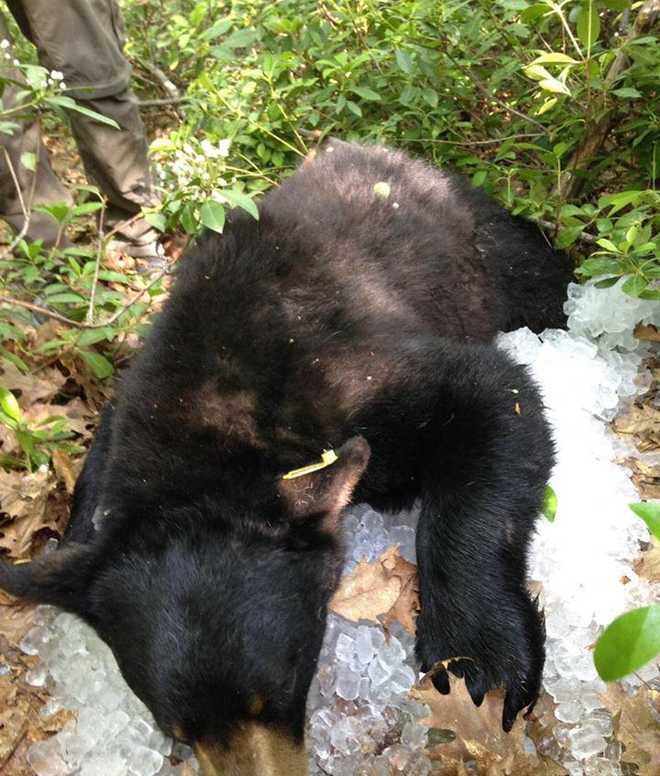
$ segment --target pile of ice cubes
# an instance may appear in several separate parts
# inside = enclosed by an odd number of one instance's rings
[[[618,745],[610,740],[612,721],[599,696],[605,687],[595,673],[590,648],[603,626],[620,612],[652,601],[653,592],[632,567],[642,541],[648,540],[647,528],[626,506],[639,499],[625,469],[613,459],[622,454],[622,445],[610,434],[607,424],[623,401],[643,390],[645,376],[640,369],[647,347],[630,335],[639,321],[660,326],[660,304],[625,297],[618,284],[607,290],[586,286],[570,285],[567,307],[570,331],[548,331],[539,337],[525,329],[499,336],[498,343],[518,361],[527,364],[541,387],[557,444],[558,461],[551,482],[559,500],[555,523],[540,520],[530,566],[530,579],[541,582],[548,636],[544,686],[557,703],[557,736],[543,744],[543,752],[562,763],[572,776],[621,776]],[[310,691],[308,735],[311,776],[428,776],[433,770],[425,748],[434,742],[435,732],[422,724],[428,710],[407,696],[418,675],[411,636],[396,626],[387,641],[379,624],[355,624],[330,614],[317,676]],[[42,658],[29,680],[50,690],[51,699],[44,714],[63,708],[76,709],[79,716],[54,737],[31,747],[28,759],[37,776],[165,776],[182,772],[170,763],[171,743],[158,732],[146,708],[127,690],[110,653],[90,629],[71,616],[42,608],[37,623],[22,644],[24,651]],[[385,517],[360,504],[345,515],[346,574],[362,559],[375,560],[391,543],[400,545],[403,556],[413,561],[415,513]],[[645,681],[658,682],[657,666],[652,664],[638,674]],[[624,681],[629,689],[641,681],[634,676]],[[191,754],[181,748],[176,753],[181,760]]]

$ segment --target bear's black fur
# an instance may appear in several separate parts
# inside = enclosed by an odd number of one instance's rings
[[[259,221],[232,210],[223,236],[206,234],[181,264],[172,294],[104,417],[76,489],[71,525],[60,550],[28,566],[0,566],[0,585],[17,594],[63,607],[89,621],[113,650],[125,678],[165,730],[192,741],[211,740],[225,745],[242,725],[255,719],[298,741],[302,740],[305,701],[323,636],[327,605],[341,569],[341,514],[348,501],[364,500],[378,508],[397,509],[422,499],[417,541],[421,591],[417,654],[424,667],[461,655],[454,665],[478,705],[489,687],[505,687],[504,728],[537,697],[544,656],[543,622],[524,585],[527,548],[553,461],[553,448],[538,391],[524,369],[490,344],[496,332],[525,325],[535,330],[563,325],[562,303],[571,269],[565,255],[553,252],[535,226],[510,214],[463,180],[392,151],[333,141],[261,201]],[[298,479],[282,480],[284,472],[318,460],[323,448],[336,449],[339,461]],[[440,691],[448,691],[447,675],[441,671],[434,679]]]

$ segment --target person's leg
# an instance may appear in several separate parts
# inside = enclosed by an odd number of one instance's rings
[[[45,67],[62,72],[66,86],[65,93],[81,105],[115,120],[121,129],[117,130],[75,112],[69,114],[73,132],[88,176],[97,184],[110,203],[105,224],[112,226],[134,218],[141,208],[155,204],[147,157],[147,143],[136,100],[129,87],[131,68],[123,53],[124,31],[117,0],[67,0],[58,4],[57,14],[52,11],[52,0],[22,0],[22,6],[41,60]],[[131,242],[153,246],[157,235],[143,219],[136,219],[118,233]]]
[[[19,234],[25,227],[25,212],[30,213],[26,236],[30,240],[42,239],[47,247],[55,244],[58,233],[57,223],[49,215],[32,211],[34,206],[63,202],[69,205],[73,204],[71,196],[52,171],[46,149],[42,142],[40,126],[35,114],[29,121],[12,120],[18,125],[12,134],[0,133],[0,216]],[[2,49],[3,55],[0,61],[0,78],[9,79],[2,93],[3,106],[5,110],[15,107],[17,94],[21,90],[22,74],[12,63],[13,57],[10,34],[4,17],[0,13],[0,40],[8,40],[10,45]],[[21,163],[21,156],[33,153],[37,161],[33,172]]]

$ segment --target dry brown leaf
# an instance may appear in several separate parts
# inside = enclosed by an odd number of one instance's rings
[[[634,565],[636,573],[641,577],[651,583],[655,583],[660,582],[660,541],[652,537],[650,548],[643,552]]]
[[[399,552],[395,547],[390,547],[378,560],[371,562],[361,561],[351,573],[343,579],[330,604],[330,610],[351,621],[368,620],[378,622],[378,617],[387,613],[396,602],[401,592],[401,578],[390,575],[383,562],[394,552]]]
[[[641,340],[655,342],[660,342],[660,330],[652,324],[645,324],[639,323],[635,327],[633,333],[636,338]]]
[[[392,576],[400,578],[401,584],[400,592],[395,602],[387,612],[379,618],[387,631],[394,621],[398,621],[412,637],[416,636],[416,618],[420,608],[419,589],[419,583],[416,565],[408,561],[397,553],[393,562],[391,557],[384,565]]]
[[[415,632],[414,619],[419,608],[419,602],[417,578],[417,567],[402,557],[397,546],[393,544],[377,560],[370,563],[365,561],[360,562],[350,575],[344,578],[330,604],[330,610],[352,621],[367,620],[382,623],[386,629],[397,619],[413,636]]]
[[[451,735],[446,735],[447,742],[430,747],[430,755],[432,759],[440,762],[450,775],[452,765],[455,773],[459,773],[458,764],[462,762],[476,761],[478,773],[490,776],[560,776],[566,772],[551,759],[525,752],[524,743],[526,723],[519,716],[509,734],[505,733],[501,726],[503,702],[503,691],[495,691],[488,693],[479,709],[473,704],[464,682],[450,675],[450,695],[442,695],[435,690],[428,678],[411,691],[411,697],[430,706],[432,715],[424,721],[434,729],[444,731],[452,731],[455,737],[450,741]]]
[[[632,469],[631,478],[639,492],[641,499],[650,500],[660,498],[660,465],[647,463],[637,458],[631,458],[626,460],[626,464]]]
[[[0,385],[13,391],[21,391],[18,400],[21,408],[24,412],[38,402],[49,401],[57,394],[66,381],[64,375],[57,369],[52,367],[43,369],[36,374],[25,375],[12,364],[5,361],[0,368]]]
[[[90,437],[93,414],[81,399],[77,397],[65,404],[36,403],[24,412],[24,416],[29,425],[33,426],[54,417],[66,417],[68,429],[86,438]]]
[[[657,718],[660,713],[660,693],[643,686],[633,695],[629,697],[619,684],[610,684],[603,696],[604,703],[614,717],[614,736],[625,746],[621,761],[636,766],[636,776],[656,776],[660,771],[660,733]]]
[[[24,603],[18,601],[2,591],[0,591],[0,636],[4,636],[9,644],[17,646],[32,625],[35,609],[34,605]]]
[[[54,450],[52,454],[52,461],[53,467],[57,476],[64,484],[67,494],[72,495],[76,481],[82,465],[82,460],[73,461],[68,454],[61,450]]]
[[[48,493],[53,485],[47,467],[43,466],[36,471],[27,475],[16,471],[7,472],[0,469],[0,521],[4,516],[4,522],[0,522],[0,549],[5,549],[10,558],[21,559],[29,556],[33,537],[39,531],[47,527],[57,532],[57,521],[47,508]]]

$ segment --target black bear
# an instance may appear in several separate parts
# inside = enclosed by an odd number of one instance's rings
[[[91,624],[112,649],[127,683],[147,705],[164,731],[195,744],[206,773],[265,773],[264,758],[276,758],[281,775],[306,773],[303,739],[305,701],[322,642],[327,606],[341,571],[342,512],[351,499],[394,510],[422,501],[417,541],[421,591],[416,653],[424,669],[454,656],[453,670],[464,677],[476,705],[491,687],[505,687],[504,729],[537,698],[544,657],[544,623],[525,586],[526,552],[553,461],[553,447],[538,391],[525,371],[490,343],[496,332],[526,325],[535,330],[563,325],[562,303],[571,271],[566,255],[554,252],[534,225],[513,216],[459,178],[387,149],[332,141],[260,203],[260,221],[232,210],[223,236],[206,234],[181,264],[172,294],[104,416],[75,491],[71,522],[60,549],[28,565],[0,564],[0,585],[15,595],[65,608]],[[323,449],[336,451],[334,463],[291,477],[283,475],[318,460]],[[448,691],[448,676],[441,670],[433,679],[439,691]]]

